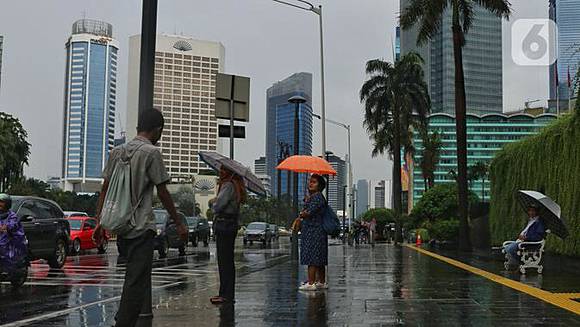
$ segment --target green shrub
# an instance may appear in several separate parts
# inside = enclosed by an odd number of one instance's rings
[[[495,157],[491,165],[491,195],[490,224],[492,243],[498,246],[502,241],[513,239],[521,230],[525,224],[527,217],[517,201],[516,192],[523,189],[540,191],[556,201],[561,207],[570,235],[565,241],[553,236],[548,237],[547,250],[566,255],[580,256],[580,171],[580,116],[578,108],[575,113],[560,117],[553,123],[545,128],[538,134],[505,146]]]
[[[448,219],[451,217],[458,217],[457,212],[458,208],[457,203],[457,185],[454,183],[449,183],[445,184],[439,184],[434,187],[423,194],[422,198],[419,200],[413,209],[411,215],[416,225],[419,225],[424,222],[427,221],[433,222],[442,219]],[[476,194],[470,191],[470,203],[474,203],[478,202],[478,198]]]
[[[371,209],[367,211],[361,215],[361,220],[366,221],[371,221],[374,217],[377,222],[376,230],[381,238],[386,224],[395,222],[395,215],[393,210],[384,208],[377,208],[375,209]]]
[[[432,238],[441,241],[456,241],[458,237],[459,229],[459,219],[447,219],[445,220],[439,220],[431,224],[429,231]]]

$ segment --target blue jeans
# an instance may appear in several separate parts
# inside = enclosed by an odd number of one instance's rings
[[[520,264],[520,257],[517,253],[519,249],[518,247],[519,243],[520,242],[515,242],[510,244],[505,248],[507,255],[508,253],[509,262],[510,264],[519,266]]]

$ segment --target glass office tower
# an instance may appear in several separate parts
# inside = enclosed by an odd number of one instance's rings
[[[72,34],[66,45],[66,53],[65,98],[63,148],[63,180],[65,189],[80,192],[94,192],[99,190],[102,179],[102,173],[110,151],[114,147],[115,125],[115,116],[117,100],[117,70],[119,45],[112,35],[112,25],[99,21],[84,19],[74,23]]]
[[[312,155],[312,134],[313,130],[312,101],[312,74],[303,72],[294,74],[282,81],[276,83],[267,90],[266,131],[266,166],[267,172],[271,179],[273,196],[288,194],[288,189],[292,195],[292,176],[288,184],[288,174],[284,171],[280,176],[280,183],[278,183],[278,175],[275,168],[283,156],[286,149],[289,155],[294,154],[294,123],[295,105],[287,102],[292,96],[303,96],[307,101],[299,106],[299,154]],[[299,204],[305,194],[306,186],[306,174],[300,174],[298,187],[299,193]]]

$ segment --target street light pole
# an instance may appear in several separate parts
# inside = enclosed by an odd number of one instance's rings
[[[321,129],[322,139],[321,143],[322,149],[322,156],[324,157],[326,154],[326,127],[325,92],[325,81],[324,58],[323,26],[322,4],[316,7],[311,3],[307,1],[301,0],[293,0],[306,5],[309,7],[305,7],[296,4],[281,0],[272,0],[272,1],[299,9],[312,12],[319,16],[319,24],[320,46],[320,53],[321,75]]]
[[[156,39],[157,15],[158,0],[143,0],[142,17],[140,61],[139,86],[138,109],[139,114],[146,110],[154,108],[153,107],[154,74]]]
[[[351,214],[349,217],[349,225],[354,216],[354,196],[352,188],[353,182],[352,164],[351,147],[351,127],[350,125],[339,122],[329,119],[327,119],[327,122],[343,128],[347,130],[348,142],[348,189],[349,201],[351,209]],[[312,113],[313,117],[320,119],[322,119],[322,116]]]
[[[300,151],[299,145],[300,141],[299,136],[300,128],[299,121],[299,117],[300,105],[307,101],[304,97],[297,95],[288,99],[288,102],[295,105],[294,116],[294,142],[293,146],[294,150],[294,155],[299,155]],[[293,176],[293,197],[292,201],[295,215],[293,216],[298,217],[299,210],[298,205],[298,173],[294,171]],[[298,231],[293,229],[291,256],[293,260],[298,260]],[[288,184],[291,182],[288,178]]]

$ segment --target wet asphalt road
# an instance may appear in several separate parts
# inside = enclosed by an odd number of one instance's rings
[[[62,270],[51,270],[48,265],[40,261],[32,263],[27,283],[19,289],[14,289],[7,283],[0,284],[0,325],[5,326],[33,325],[44,326],[106,326],[112,323],[122,289],[124,273],[124,265],[117,265],[117,254],[116,247],[112,243],[107,254],[100,255],[94,250],[85,251],[79,255],[69,257]],[[186,257],[180,257],[176,249],[172,249],[166,259],[159,259],[156,251],[154,259],[152,281],[154,289],[154,307],[171,292],[184,291],[191,287],[201,289],[215,286],[218,282],[215,252],[215,243],[211,243],[209,248],[189,246]],[[288,240],[282,240],[267,246],[256,245],[244,248],[239,238],[236,253],[236,262],[238,270],[264,268],[269,260],[287,256]]]
[[[218,282],[214,243],[208,248],[189,248],[185,257],[179,257],[176,250],[171,252],[168,259],[155,259],[153,275],[153,326],[395,326],[579,326],[580,316],[551,304],[457,268],[408,248],[382,244],[373,248],[367,245],[356,247],[343,246],[336,241],[330,241],[328,275],[330,289],[323,291],[309,292],[297,291],[297,285],[306,279],[305,269],[289,258],[289,243],[286,238],[265,247],[257,245],[244,247],[239,238],[235,257],[237,266],[236,305],[215,307],[207,300],[217,292]],[[29,281],[19,291],[6,284],[0,285],[0,325],[13,326],[112,326],[121,291],[124,268],[116,266],[117,252],[111,247],[111,254],[101,255],[91,252],[69,258],[63,270],[51,272],[46,264],[34,263]],[[470,259],[470,264],[532,286],[555,292],[580,292],[576,274],[569,276],[563,272],[547,269],[543,277],[533,274],[525,277],[515,273],[503,275],[499,263],[481,263]]]

